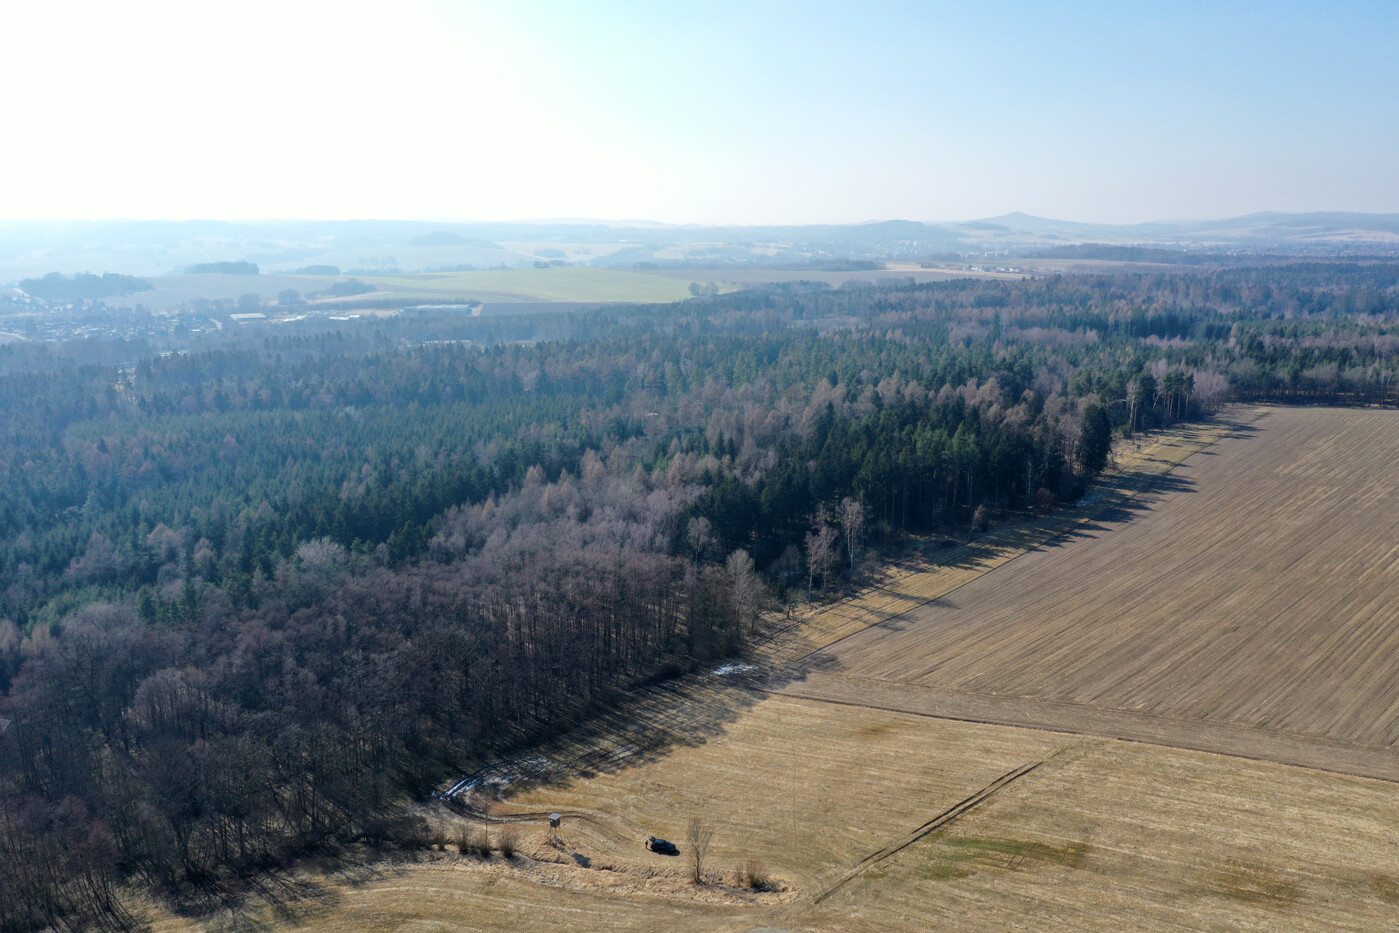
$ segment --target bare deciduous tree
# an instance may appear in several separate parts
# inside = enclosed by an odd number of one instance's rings
[[[842,500],[838,517],[844,537],[851,571],[854,571],[856,557],[861,547],[866,520],[866,511],[862,499],[847,497]]]
[[[705,517],[692,518],[687,527],[687,539],[694,557],[698,561],[705,561],[715,545],[711,522]]]
[[[740,630],[746,628],[751,632],[756,631],[756,624],[762,596],[762,582],[756,573],[751,556],[745,550],[736,550],[729,555],[726,564],[726,569],[729,579],[732,601]]]
[[[700,817],[694,817],[688,822],[687,841],[693,882],[697,884],[702,883],[703,875],[703,866],[713,839],[713,831]]]
[[[1224,400],[1228,397],[1230,386],[1228,378],[1221,373],[1213,371],[1195,371],[1194,378],[1195,398],[1206,412],[1212,412],[1218,409]]]
[[[834,547],[837,535],[835,529],[821,521],[814,530],[806,536],[809,572],[808,579],[808,597],[810,597],[814,574],[820,574],[822,579],[822,592],[825,592],[828,574],[835,559]]]

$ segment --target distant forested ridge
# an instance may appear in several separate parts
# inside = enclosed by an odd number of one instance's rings
[[[858,569],[860,550],[913,532],[951,535],[1074,500],[1110,460],[1111,439],[1205,415],[1229,398],[1393,406],[1399,341],[1399,276],[1391,263],[1293,264],[1259,268],[835,289],[800,285],[550,319],[555,339],[402,346],[418,318],[373,320],[351,334],[251,337],[231,330],[225,344],[114,368],[50,362],[0,379],[0,720],[0,931],[121,921],[120,884],[166,893],[207,887],[346,840],[379,838],[390,807],[482,762],[570,726],[643,684],[702,667],[741,650],[757,629],[760,596],[815,596]]]
[[[430,233],[414,237],[408,241],[410,245],[421,246],[471,246],[483,249],[502,249],[500,245],[488,239],[481,237],[466,236],[448,231],[434,231]]]
[[[1222,265],[1230,263],[1227,256],[1168,248],[1105,244],[1101,243],[1080,243],[1069,245],[1045,248],[1034,251],[1032,255],[1037,258],[1062,258],[1147,263],[1195,265],[1214,264]]]
[[[260,270],[256,263],[244,261],[224,261],[220,262],[199,263],[188,266],[185,270],[185,274],[207,274],[211,273],[245,275],[258,275]]]
[[[154,287],[144,279],[108,272],[100,276],[87,273],[78,273],[71,277],[55,272],[38,279],[22,279],[19,284],[20,289],[30,296],[50,301],[92,301],[150,290]]]
[[[307,297],[312,299],[327,297],[350,297],[376,291],[375,287],[364,283],[354,278],[348,278],[342,281],[333,283],[324,289],[308,293]]]

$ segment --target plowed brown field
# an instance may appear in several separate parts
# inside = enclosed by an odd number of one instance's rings
[[[1399,779],[1399,601],[1399,414],[1381,411],[1284,409],[1267,413],[1179,465],[1142,509],[1115,508],[1050,546],[1040,547],[938,599],[840,640],[811,657],[818,672],[790,687],[800,695],[943,715],[1110,735],[1326,767],[1331,754],[1337,769]],[[1269,748],[1310,747],[1312,758]],[[1366,764],[1348,767],[1345,757],[1358,755]]]

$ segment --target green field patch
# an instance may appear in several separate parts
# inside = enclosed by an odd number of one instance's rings
[[[1268,867],[1261,864],[1232,859],[1206,873],[1205,880],[1206,893],[1241,903],[1261,905],[1289,904],[1299,899],[1301,893],[1299,884]]]
[[[1085,865],[1092,847],[1084,841],[1061,845],[1008,838],[984,837],[955,837],[935,836],[921,853],[921,857],[912,867],[918,877],[939,880],[966,877],[979,871],[994,870],[1031,871],[1041,867],[1054,866],[1078,869]]]
[[[884,720],[879,722],[857,724],[852,730],[853,734],[872,737],[881,735],[894,731],[895,725],[892,721]]]
[[[1386,875],[1377,874],[1368,879],[1368,886],[1378,898],[1386,903],[1399,905],[1399,879]]]

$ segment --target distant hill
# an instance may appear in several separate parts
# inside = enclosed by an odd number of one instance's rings
[[[1034,239],[1082,243],[1088,242],[1145,245],[1186,245],[1244,249],[1277,248],[1287,252],[1312,253],[1328,247],[1340,252],[1362,245],[1399,247],[1399,214],[1374,214],[1335,212],[1296,214],[1265,212],[1224,219],[1172,221],[1120,225],[1084,223],[1044,218],[1018,212],[952,226],[969,234],[1002,229],[1001,238],[1024,242]]]
[[[432,269],[527,267],[544,257],[577,264],[629,269],[641,262],[668,268],[703,262],[743,268],[834,261],[909,262],[941,256],[1022,255],[1052,247],[1094,244],[1218,253],[1322,256],[1352,254],[1399,255],[1399,214],[1328,212],[1297,214],[1267,212],[1214,220],[1178,220],[1133,224],[1082,223],[1017,212],[957,222],[930,223],[901,219],[852,224],[683,226],[579,220],[473,223],[425,221],[174,221],[0,222],[0,283],[96,269],[138,277],[165,276],[191,270],[231,270],[227,262],[271,274],[313,269],[420,272]]]
[[[18,285],[25,293],[33,297],[51,301],[97,300],[122,296],[152,289],[151,283],[142,279],[114,273],[106,273],[100,276],[83,273],[68,277],[56,272],[40,278],[22,280]]]

